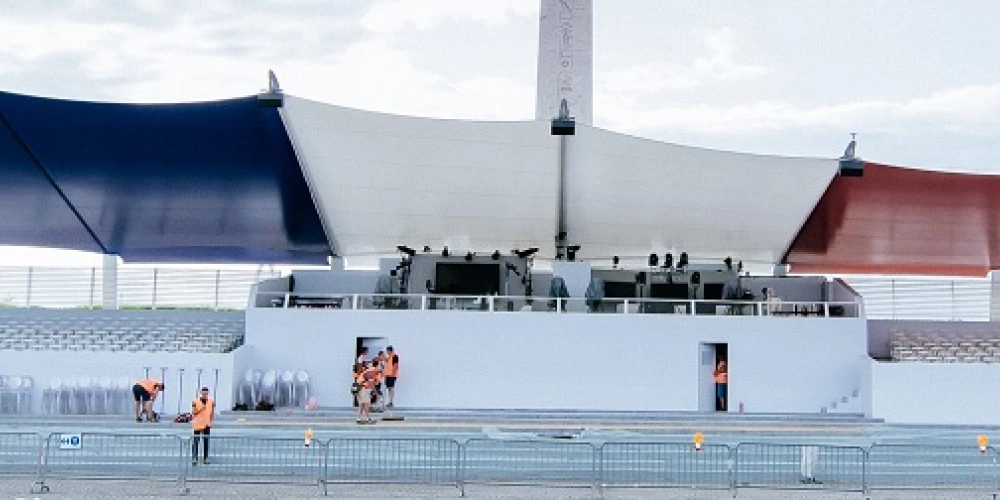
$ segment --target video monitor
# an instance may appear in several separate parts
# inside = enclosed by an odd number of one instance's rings
[[[722,300],[723,298],[724,283],[707,283],[703,285],[703,298],[706,300]]]
[[[688,284],[684,283],[655,283],[650,286],[650,298],[663,299],[688,300],[689,296]]]
[[[500,285],[500,263],[452,263],[438,262],[436,266],[435,281],[435,293],[447,295],[490,295],[499,293]]]
[[[604,298],[636,298],[636,286],[635,282],[627,282],[605,281],[604,284]]]

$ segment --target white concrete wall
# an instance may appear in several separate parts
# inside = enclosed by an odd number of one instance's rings
[[[888,422],[897,423],[975,425],[996,425],[1000,414],[1000,364],[970,363],[894,363],[869,360],[871,373],[872,417],[884,419]]]
[[[161,367],[167,368],[164,380],[167,389],[155,405],[155,409],[169,415],[176,415],[179,401],[181,411],[189,411],[191,400],[199,393],[197,369],[202,368],[201,385],[213,389],[216,384],[215,369],[219,374],[216,402],[219,409],[228,409],[232,407],[231,388],[233,384],[233,355],[217,353],[173,353],[86,351],[22,351],[0,350],[0,373],[7,375],[31,376],[34,381],[33,411],[41,412],[42,391],[48,388],[53,377],[57,377],[63,380],[85,376],[97,380],[104,376],[113,377],[127,376],[131,383],[144,377],[144,367],[151,367],[150,376],[161,379]],[[183,387],[180,378],[180,368],[184,370]]]
[[[316,395],[323,406],[349,406],[350,367],[356,337],[386,337],[402,358],[397,400],[400,407],[649,410],[696,410],[698,406],[698,343],[729,343],[731,410],[743,401],[747,412],[818,412],[820,408],[860,387],[860,360],[866,349],[865,320],[845,319],[738,317],[699,317],[664,315],[612,315],[540,313],[498,313],[454,311],[364,311],[256,309],[247,311],[247,344],[253,345],[253,364],[258,367],[279,366],[303,368],[312,373]]]

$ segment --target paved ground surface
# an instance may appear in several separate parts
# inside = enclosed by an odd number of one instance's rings
[[[804,415],[708,415],[695,413],[512,411],[397,410],[396,415],[405,417],[405,421],[384,421],[372,426],[355,425],[351,409],[327,409],[314,412],[225,413],[219,417],[212,435],[221,437],[282,438],[302,439],[305,429],[314,429],[315,439],[396,438],[452,439],[463,444],[470,439],[488,438],[501,440],[607,442],[667,442],[690,443],[694,432],[704,433],[707,443],[734,445],[738,443],[811,444],[867,447],[874,443],[925,446],[950,445],[960,450],[975,449],[976,436],[983,433],[1000,438],[1000,428],[889,425],[852,416]],[[52,478],[46,482],[50,492],[31,495],[30,488],[34,478],[29,471],[0,470],[0,500],[7,498],[317,498],[321,489],[306,478],[294,485],[235,484],[223,472],[188,484],[189,494],[181,495],[181,486],[169,481],[83,481]],[[42,435],[79,433],[142,434],[188,437],[189,426],[174,423],[140,424],[120,416],[26,417],[0,416],[0,433],[30,432]],[[467,498],[634,498],[639,499],[668,498],[714,499],[732,498],[732,492],[679,489],[621,489],[561,488],[526,486],[467,485],[465,493]],[[333,498],[459,498],[459,489],[451,487],[364,485],[328,485],[327,492]],[[908,499],[992,498],[991,491],[941,491],[919,488],[900,491],[874,491],[869,498]],[[865,498],[861,493],[739,488],[738,498]],[[947,471],[910,468],[899,473],[943,474]],[[904,455],[897,459],[905,466],[910,459]],[[121,463],[122,470],[131,470],[127,464]],[[140,469],[135,476],[145,478]]]

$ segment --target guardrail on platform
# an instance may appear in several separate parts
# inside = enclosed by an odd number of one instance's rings
[[[271,308],[307,308],[341,310],[428,310],[506,313],[525,313],[536,312],[607,314],[658,314],[712,316],[835,317],[861,318],[864,313],[862,302],[796,301],[694,300],[677,300],[634,298],[627,299],[613,298],[609,299],[557,298],[513,296],[462,296],[419,294],[305,294],[286,292],[257,292]]]

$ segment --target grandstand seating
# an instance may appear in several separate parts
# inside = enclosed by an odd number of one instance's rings
[[[902,362],[963,363],[1000,363],[1000,333],[991,331],[953,332],[941,332],[932,330],[920,331],[893,332],[890,337],[890,351],[892,360]]]
[[[25,315],[9,316],[0,315],[0,349],[5,350],[105,351],[223,353],[229,352],[242,345],[244,337],[244,322],[242,317],[207,318],[160,318],[82,315],[77,317],[72,316],[52,317],[33,317]]]

